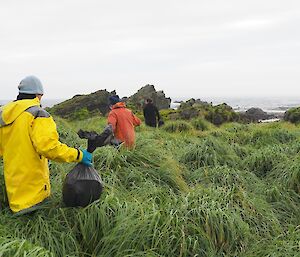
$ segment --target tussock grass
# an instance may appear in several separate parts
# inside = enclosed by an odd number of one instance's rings
[[[250,155],[244,159],[243,164],[245,168],[246,168],[260,177],[264,177],[268,175],[279,163],[286,161],[288,157],[287,156],[285,150],[285,148],[275,145],[277,146],[271,146],[265,147],[255,151]]]
[[[206,120],[201,118],[197,118],[199,119],[195,119],[191,121],[191,123],[194,128],[195,129],[200,131],[204,131],[209,130],[212,128],[213,128],[214,125]]]
[[[282,162],[276,166],[273,170],[269,175],[269,179],[274,180],[278,183],[285,186],[285,188],[294,190],[296,193],[300,195],[300,158],[298,157],[297,159],[289,160],[284,161],[286,162]]]
[[[252,192],[257,194],[261,194],[266,191],[266,187],[262,181],[253,173],[246,170],[240,170],[228,167],[229,166],[216,166],[211,168],[209,167],[202,167],[197,170],[190,172],[188,177],[189,181],[195,184],[201,184],[207,187],[222,187],[230,189],[231,188],[240,188],[248,192]]]
[[[269,257],[282,257],[280,256],[292,257],[299,256],[300,246],[299,247],[300,235],[300,231],[298,227],[286,231],[288,232],[281,234],[277,236],[271,240],[262,238],[259,242],[253,243],[253,246],[246,252],[244,256],[248,256]]]
[[[300,195],[291,190],[287,189],[283,186],[279,184],[278,185],[274,184],[266,191],[267,199],[267,201],[271,204],[274,211],[282,225],[283,226],[287,228],[292,224],[300,224],[300,215],[299,211],[300,205]]]
[[[47,250],[41,247],[33,245],[24,239],[23,240],[17,239],[5,238],[1,237],[0,240],[0,256],[6,257],[10,257],[15,256],[15,257],[19,256],[28,257],[53,257],[54,255]]]
[[[235,166],[239,161],[239,160],[233,149],[229,146],[211,137],[208,137],[203,140],[199,142],[186,146],[182,152],[182,156],[180,158],[180,162],[184,164],[191,169],[197,169],[201,167],[208,166],[224,165]]]
[[[191,124],[185,121],[181,121],[180,120],[176,121],[168,122],[163,126],[163,128],[165,131],[173,133],[178,132],[188,132],[192,130],[193,130],[193,128]]]
[[[36,213],[19,217],[11,216],[4,194],[3,164],[0,160],[1,211],[0,220],[0,256],[78,256],[82,257],[99,256],[105,257],[116,256],[221,256],[297,256],[299,251],[300,197],[299,191],[300,149],[300,127],[286,123],[249,125],[229,123],[217,128],[213,126],[206,127],[198,119],[197,124],[179,121],[173,122],[163,128],[154,129],[143,126],[137,130],[137,139],[136,146],[133,150],[104,147],[96,150],[94,154],[94,164],[105,184],[105,189],[100,199],[85,208],[64,208],[61,202],[61,188],[65,175],[75,164],[50,163],[52,194],[48,205]],[[96,117],[83,121],[67,122],[61,119],[57,120],[61,140],[69,145],[85,147],[86,142],[78,138],[76,133],[79,128],[101,131],[107,121]]]

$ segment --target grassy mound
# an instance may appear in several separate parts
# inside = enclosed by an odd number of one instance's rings
[[[187,132],[192,130],[193,128],[190,123],[186,122],[187,121],[183,121],[177,120],[179,121],[175,121],[166,123],[164,127],[163,127],[165,131],[173,133],[176,132]]]
[[[48,205],[36,213],[19,217],[13,216],[7,205],[3,175],[3,164],[0,160],[1,211],[0,222],[0,256],[108,256],[241,256],[295,256],[299,253],[300,195],[300,158],[300,127],[283,123],[268,125],[245,125],[234,123],[225,124],[217,128],[200,120],[195,120],[190,123],[181,121],[167,123],[164,128],[152,129],[143,126],[138,129],[136,147],[132,150],[104,147],[96,150],[94,154],[94,164],[105,184],[105,189],[100,199],[86,208],[65,208],[61,202],[61,188],[65,176],[75,164],[50,162],[52,194]],[[62,141],[72,146],[85,147],[86,142],[77,137],[76,132],[79,128],[94,130],[100,132],[105,124],[105,119],[92,118],[84,121],[67,122],[57,118],[59,133]]]
[[[191,121],[191,123],[194,128],[195,129],[200,131],[204,131],[209,130],[212,126],[212,124],[204,119],[200,118],[196,119],[195,119]]]
[[[180,162],[186,165],[191,169],[196,169],[200,167],[207,166],[225,165],[234,166],[238,165],[239,160],[233,149],[229,146],[222,142],[218,141],[210,137],[208,137],[203,140],[189,145],[182,150],[182,155],[180,159]]]
[[[265,147],[255,151],[247,157],[244,159],[243,164],[244,162],[244,167],[256,174],[256,175],[260,177],[264,177],[268,174],[280,163],[286,160],[287,156],[285,152],[285,148],[275,145],[277,146],[271,146]]]

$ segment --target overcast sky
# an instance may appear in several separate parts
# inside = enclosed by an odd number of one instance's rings
[[[87,94],[100,89],[117,90],[120,96],[130,95],[145,84],[154,84],[157,89],[164,90],[167,96],[176,97],[241,96],[265,96],[269,95],[280,96],[300,96],[300,0],[189,0],[183,1],[169,0],[109,0],[58,0],[47,1],[39,0],[0,0],[0,99],[10,99],[15,97],[19,81],[26,75],[37,75],[44,84],[46,98],[69,98],[76,94]]]

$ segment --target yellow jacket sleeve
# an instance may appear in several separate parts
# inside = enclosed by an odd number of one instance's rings
[[[0,129],[0,157],[4,156],[3,155],[2,141],[2,132]]]
[[[48,159],[60,162],[78,162],[82,160],[82,152],[74,148],[69,147],[65,144],[64,144],[59,141],[59,136],[56,128],[56,124],[51,116],[49,117],[39,117],[33,120],[32,129],[31,139],[36,151],[41,155]]]

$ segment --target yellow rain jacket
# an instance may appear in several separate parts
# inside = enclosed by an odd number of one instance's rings
[[[59,138],[53,118],[44,110],[40,106],[39,98],[30,100],[19,100],[8,104],[0,108],[0,157],[3,157],[5,184],[10,207],[13,212],[17,212],[31,207],[41,202],[50,195],[50,184],[48,164],[48,159],[61,162],[78,162],[82,160],[82,152],[59,142]]]

